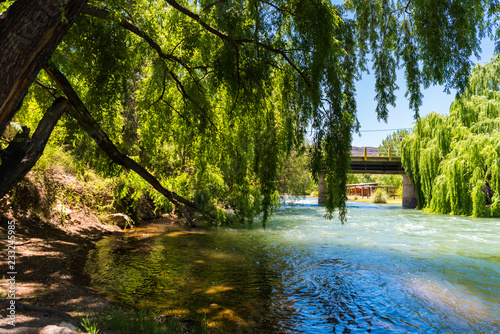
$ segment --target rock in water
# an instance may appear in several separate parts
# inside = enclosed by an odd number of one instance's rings
[[[118,213],[114,214],[110,214],[106,219],[106,220],[111,222],[123,229],[125,229],[132,226],[132,222],[130,218],[126,215],[121,213]]]

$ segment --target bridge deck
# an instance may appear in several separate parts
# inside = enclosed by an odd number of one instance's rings
[[[351,171],[348,173],[359,174],[404,174],[404,170],[401,164],[401,157],[387,157],[365,156],[351,156]]]

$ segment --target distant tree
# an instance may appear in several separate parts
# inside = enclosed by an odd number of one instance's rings
[[[317,185],[313,179],[309,168],[310,164],[309,159],[307,155],[299,154],[294,151],[286,158],[278,172],[277,181],[277,188],[280,194],[288,194],[298,196],[309,195],[312,191],[317,190]]]
[[[386,175],[379,175],[375,178],[377,183],[378,181],[379,185],[390,185],[395,186],[396,190],[397,189],[403,186],[403,179],[402,175],[394,175],[388,174]]]
[[[410,131],[405,129],[400,129],[387,136],[382,142],[382,143],[378,148],[378,154],[381,156],[388,156],[389,148],[390,148],[393,156],[400,156],[401,154],[400,146],[403,139],[410,134]]]
[[[348,174],[348,184],[365,183],[371,183],[376,182],[376,179],[374,178],[369,174]]]
[[[349,173],[347,176],[347,184],[354,184],[361,183],[361,175],[357,174],[353,174]]]

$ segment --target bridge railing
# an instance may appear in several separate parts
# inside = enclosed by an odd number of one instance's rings
[[[388,157],[390,162],[392,159],[394,157],[400,158],[401,156],[399,150],[393,150],[390,148],[389,147],[387,154],[388,155],[379,155],[379,157]],[[359,155],[355,157],[363,157],[365,161],[368,160],[368,157],[375,157],[373,156],[369,156],[367,153],[367,147],[365,147],[363,148],[364,152],[363,155],[359,156]]]

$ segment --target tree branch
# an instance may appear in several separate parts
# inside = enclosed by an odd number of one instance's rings
[[[261,47],[271,52],[281,55],[285,60],[303,79],[310,88],[311,85],[309,80],[305,75],[292,61],[288,56],[284,50],[277,49],[269,45],[249,39],[234,39],[213,28],[209,25],[201,20],[200,16],[194,13],[185,7],[173,0],[164,0],[169,4],[176,9],[200,24],[204,28],[209,32],[213,34],[223,40],[234,45],[253,44],[257,46]]]
[[[124,154],[116,147],[94,119],[68,80],[58,69],[52,62],[49,62],[44,69],[48,73],[61,89],[67,97],[73,108],[69,108],[69,113],[77,120],[79,124],[91,137],[97,144],[108,156],[113,162],[126,168],[134,171],[158,191],[163,195],[179,209],[184,217],[191,226],[195,226],[196,224],[184,206],[185,205],[195,208],[193,203],[171,191],[163,187],[159,181],[143,167],[133,160]],[[180,204],[181,201],[184,205]]]
[[[197,80],[192,75],[189,67],[183,63],[181,59],[172,55],[164,53],[159,44],[158,44],[146,33],[136,26],[124,20],[119,20],[118,24],[127,30],[135,34],[145,40],[157,53],[160,58],[167,60],[173,61],[178,63],[186,69],[197,85],[199,87]],[[184,85],[176,74],[171,70],[166,69],[170,76],[176,83],[177,88],[183,97],[195,105],[197,109],[199,109],[210,124],[212,128],[219,132],[216,126],[206,112],[186,91]],[[106,19],[112,19],[109,12],[86,4],[82,10],[83,13],[99,18]]]
[[[212,7],[220,3],[226,2],[228,0],[219,0],[217,1],[216,1],[208,5],[202,9],[202,11],[206,11],[210,9]]]
[[[42,83],[41,81],[37,80],[36,79],[36,84],[38,85],[43,89],[49,93],[52,97],[56,98],[57,89],[53,87],[48,86]]]
[[[137,26],[123,19],[117,21],[112,19],[111,13],[105,10],[94,7],[90,5],[85,5],[82,10],[82,13],[98,18],[116,21],[120,26],[129,31],[140,37],[149,44],[151,48],[156,51],[160,58],[172,61],[178,63],[185,68],[188,69],[190,68],[184,64],[181,59],[170,54],[165,53],[161,48],[147,33],[142,30]]]
[[[156,42],[146,33],[136,26],[125,20],[121,20],[116,22],[125,29],[144,39],[158,55],[161,59],[173,61],[178,63],[186,69],[197,85],[198,83],[191,73],[191,69],[206,68],[202,66],[192,67],[192,68],[183,63],[181,59],[170,54],[166,54]],[[219,130],[207,113],[205,109],[201,106],[187,93],[184,85],[177,75],[171,70],[167,68],[166,71],[176,83],[176,87],[183,97],[185,99],[189,101],[199,110],[200,110],[203,116],[210,124],[211,128],[215,130],[220,136],[230,144],[237,156],[239,156],[239,152],[234,148],[234,144],[229,141]],[[89,5],[85,5],[81,12],[98,18],[113,20],[110,12]],[[284,53],[283,51],[284,58],[289,59]],[[294,67],[300,72],[298,68]]]
[[[262,1],[259,1],[270,6],[274,8],[279,11],[285,12],[292,16],[293,16],[293,13],[292,12],[288,10],[277,6],[267,1],[260,0]]]

